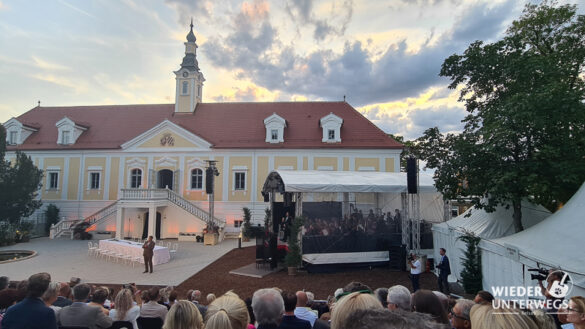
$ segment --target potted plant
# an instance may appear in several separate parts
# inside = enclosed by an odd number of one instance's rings
[[[219,227],[217,224],[213,223],[208,223],[207,227],[204,230],[204,245],[214,245],[218,243],[219,236],[218,231],[219,233]]]
[[[300,248],[299,240],[299,236],[300,230],[303,224],[303,217],[296,217],[293,221],[290,230],[290,235],[288,241],[288,252],[285,258],[285,263],[288,268],[289,275],[296,275],[296,271],[298,267],[302,264],[302,256]]]
[[[245,207],[243,209],[244,216],[243,217],[243,224],[242,231],[243,241],[247,242],[248,241],[252,238],[252,234],[251,223],[250,224],[251,218],[251,212],[249,208]]]

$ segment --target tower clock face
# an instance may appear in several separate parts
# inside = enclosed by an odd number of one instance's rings
[[[182,76],[183,74],[183,77],[187,77],[188,76],[188,72],[184,71],[186,72],[183,72]]]

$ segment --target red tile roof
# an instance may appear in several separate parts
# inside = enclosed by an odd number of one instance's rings
[[[401,149],[402,145],[394,140],[345,102],[245,102],[241,103],[199,103],[193,113],[174,113],[174,104],[94,106],[52,107],[36,107],[16,118],[22,123],[39,129],[26,139],[24,144],[17,146],[8,146],[8,149],[37,150],[62,149],[119,149],[122,144],[129,141],[167,119],[211,143],[213,148],[278,149],[296,149],[311,148],[334,149]],[[88,127],[72,146],[57,145],[57,128],[55,124],[66,116],[78,124]],[[341,130],[342,143],[323,143],[319,119],[332,112],[343,119]],[[266,132],[263,120],[275,112],[286,120],[287,125],[284,131],[284,143],[275,144],[265,143]]]

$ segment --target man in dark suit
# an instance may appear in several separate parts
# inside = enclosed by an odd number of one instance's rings
[[[69,306],[62,308],[58,314],[58,321],[61,326],[74,326],[87,327],[91,329],[109,328],[112,324],[113,320],[109,317],[105,315],[100,307],[92,306],[86,304],[91,288],[88,284],[82,283],[77,285],[73,288],[74,302]]]
[[[446,255],[446,251],[444,248],[440,248],[440,253],[441,257],[439,263],[437,266],[438,270],[439,268],[438,285],[439,291],[443,292],[448,296],[450,293],[449,288],[448,277],[451,273],[450,269],[450,265],[448,257]]]
[[[143,254],[144,258],[145,270],[143,273],[147,273],[148,272],[153,273],[153,257],[155,245],[155,243],[153,240],[153,236],[149,236],[147,241],[143,244],[142,248],[144,249]]]
[[[311,322],[297,318],[294,314],[297,302],[297,297],[295,293],[283,291],[281,294],[284,302],[284,309],[285,311],[278,329],[312,329]]]
[[[19,303],[9,308],[6,312],[2,321],[2,328],[7,329],[17,329],[21,328],[34,329],[57,329],[57,323],[54,311],[50,308],[46,306],[44,302],[40,298],[48,287],[51,280],[49,273],[38,273],[29,277],[28,282],[28,286],[27,297]]]
[[[73,302],[69,298],[71,294],[71,288],[68,283],[61,282],[60,285],[59,294],[56,301],[52,304],[53,306],[62,307],[60,308],[71,305]]]

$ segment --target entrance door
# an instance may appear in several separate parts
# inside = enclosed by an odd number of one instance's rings
[[[157,211],[156,216],[155,237],[156,241],[160,239],[161,221],[161,213]],[[149,213],[150,212],[146,212],[144,216],[145,220],[144,221],[142,237],[143,240],[147,238],[148,234]]]
[[[163,169],[158,172],[158,184],[157,188],[164,189],[164,188],[173,189],[173,171],[172,171],[168,169]]]

